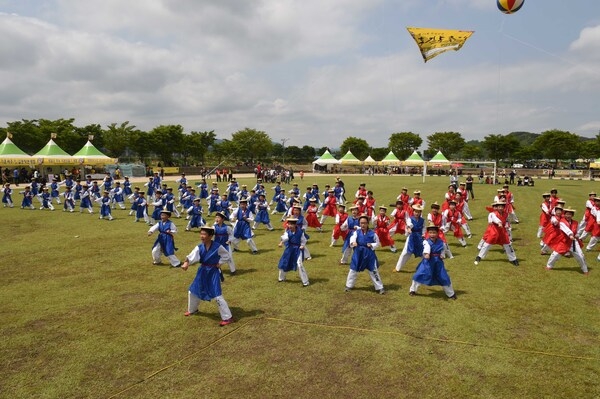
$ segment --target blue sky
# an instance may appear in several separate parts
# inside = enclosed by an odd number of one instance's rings
[[[374,147],[386,146],[391,133],[410,131],[423,137],[439,131],[458,131],[468,140],[515,131],[539,132],[556,128],[593,138],[600,130],[600,1],[527,0],[518,14],[506,15],[497,10],[495,0],[310,0],[132,1],[108,0],[0,1],[0,78],[4,84],[0,101],[0,122],[40,118],[75,118],[78,125],[129,121],[143,130],[171,122],[183,125],[186,131],[215,130],[219,138],[230,138],[234,132],[247,127],[265,131],[276,141],[288,138],[287,145],[339,146],[347,136],[364,138]],[[444,53],[424,64],[417,47],[405,28],[409,26],[470,30],[476,31],[460,51]]]

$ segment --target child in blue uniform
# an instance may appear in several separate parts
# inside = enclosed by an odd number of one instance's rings
[[[140,191],[139,187],[134,187],[134,192],[129,195],[128,199],[131,203],[132,204],[130,208],[129,216],[136,214],[137,208],[137,198],[139,197]]]
[[[213,227],[203,226],[200,232],[201,244],[195,247],[192,251],[186,258],[182,266],[183,271],[187,270],[190,264],[200,263],[196,276],[189,288],[188,295],[188,309],[185,313],[185,317],[198,313],[199,300],[210,301],[214,298],[217,304],[221,318],[220,326],[225,326],[234,322],[232,314],[225,299],[222,294],[221,285],[222,275],[219,265],[228,261],[229,252],[221,245],[213,241],[214,231]]]
[[[147,202],[144,191],[139,191],[138,196],[135,200],[136,216],[134,222],[138,222],[142,218],[146,224],[151,224],[147,211]]]
[[[166,205],[166,209],[176,216],[178,218],[182,217],[181,216],[175,205],[175,196],[173,193],[173,189],[169,187],[167,190],[165,197]]]
[[[230,219],[235,222],[233,230],[233,238],[232,243],[234,250],[238,250],[238,245],[241,240],[245,240],[252,251],[252,254],[258,254],[257,248],[252,238],[253,234],[250,224],[254,219],[254,214],[249,209],[247,205],[247,200],[240,200],[239,207],[236,212],[233,213]]]
[[[189,207],[186,211],[189,217],[189,221],[185,229],[186,231],[190,231],[193,228],[200,228],[206,224],[202,216],[203,212],[203,208],[201,204],[200,205],[201,199],[198,197],[193,200],[193,205]]]
[[[457,298],[452,286],[451,280],[446,271],[443,260],[445,252],[445,243],[438,237],[439,227],[430,224],[427,228],[427,234],[428,238],[423,241],[423,259],[419,264],[413,278],[409,293],[411,296],[415,296],[418,289],[421,284],[430,286],[441,285],[448,298],[456,300]]]
[[[281,282],[285,281],[287,272],[298,270],[299,275],[303,286],[306,287],[310,284],[306,271],[303,265],[304,256],[303,254],[306,243],[306,238],[302,229],[297,226],[298,219],[294,218],[289,218],[286,220],[288,228],[281,237],[281,242],[277,245],[282,248],[285,244],[285,249],[278,263],[279,274],[278,281]]]
[[[80,213],[82,213],[84,209],[87,209],[90,214],[93,214],[92,199],[92,195],[89,189],[87,184],[83,183],[85,184],[82,184],[82,188],[80,196],[81,201],[80,202]]]
[[[252,229],[256,229],[257,225],[261,223],[266,225],[269,231],[271,231],[274,229],[270,223],[269,212],[268,213],[269,208],[268,204],[265,198],[265,194],[259,194],[259,200],[255,203],[257,212],[254,219],[254,223]]]
[[[34,196],[32,191],[31,190],[30,186],[26,186],[24,190],[20,193],[23,195],[22,205],[21,203],[21,209],[29,208],[30,209],[35,209],[35,208],[32,202]]]
[[[229,255],[228,266],[229,264],[230,274],[232,276],[236,274],[236,268],[235,263],[233,259],[231,245],[230,245],[234,238],[233,235],[233,230],[231,226],[223,224],[227,219],[225,214],[221,212],[217,212],[215,215],[215,221],[214,225],[215,235],[214,242],[221,245],[228,251]]]
[[[133,193],[131,186],[131,183],[128,176],[126,176],[124,177],[123,188],[123,192],[124,196],[128,197],[129,196]]]
[[[346,220],[340,227],[340,231],[347,231],[348,233],[342,247],[342,257],[339,263],[342,264],[346,264],[351,253],[352,253],[352,249],[350,245],[350,240],[355,230],[359,229],[359,215],[358,208],[356,205],[350,208],[351,214]]]
[[[64,199],[63,211],[75,212],[74,211],[75,204],[74,199],[74,194],[72,188],[68,186],[66,186],[64,192],[60,195],[63,195]]]
[[[44,186],[42,189],[42,193],[37,195],[41,198],[42,205],[39,210],[48,209],[52,211],[55,209],[54,208],[52,204],[52,199],[51,195],[48,190],[48,189],[49,188]]]
[[[60,195],[59,190],[59,184],[57,179],[53,177],[50,187],[51,202],[53,200],[55,200],[57,204],[61,204],[59,196]]]
[[[12,195],[12,190],[10,187],[10,183],[6,183],[2,191],[3,194],[2,199],[3,206],[12,208],[14,205],[13,206]]]
[[[422,211],[423,209],[421,205],[412,205],[413,215],[406,219],[406,226],[408,237],[406,241],[402,252],[400,255],[394,270],[396,272],[400,272],[401,268],[406,264],[412,255],[416,257],[421,257],[423,253],[423,232],[425,224],[425,220],[422,216]]]
[[[351,261],[346,283],[345,291],[350,291],[355,285],[358,273],[367,270],[372,281],[375,289],[380,294],[386,293],[378,271],[379,264],[377,257],[374,251],[379,245],[379,240],[375,232],[369,228],[369,217],[363,214],[359,219],[360,228],[349,234],[351,236],[350,241],[350,245],[354,250]]]
[[[98,202],[101,204],[100,213],[99,219],[103,219],[106,218],[109,220],[113,220],[113,218],[111,214],[111,199],[109,195],[111,193],[108,191],[104,191],[103,194],[104,195],[100,198],[96,199],[96,202]]]
[[[153,246],[152,250],[153,264],[158,265],[162,264],[161,261],[161,254],[164,254],[169,260],[172,267],[177,267],[181,266],[181,263],[175,254],[176,249],[173,235],[177,233],[177,228],[175,224],[169,220],[171,215],[169,211],[163,210],[160,213],[160,221],[148,230],[148,237],[156,231],[160,232]]]

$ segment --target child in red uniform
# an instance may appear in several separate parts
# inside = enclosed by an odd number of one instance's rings
[[[341,237],[343,242],[348,234],[348,230],[342,232],[341,227],[347,219],[348,215],[345,210],[345,204],[338,204],[338,209],[337,213],[335,217],[336,221],[333,230],[332,234],[330,247],[333,247],[337,240]]]
[[[391,252],[395,253],[397,250],[395,246],[394,240],[391,238],[389,230],[390,224],[390,218],[386,214],[387,208],[383,206],[379,206],[379,214],[373,218],[373,223],[375,230],[375,232],[380,241],[381,247],[385,247],[390,246]]]
[[[317,203],[317,199],[313,197],[309,201],[310,203],[307,209],[306,214],[306,220],[309,227],[316,228],[318,232],[322,231],[321,224],[317,216],[318,210],[319,208]]]

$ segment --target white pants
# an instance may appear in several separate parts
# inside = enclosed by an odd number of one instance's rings
[[[441,286],[448,297],[452,297],[455,294],[453,289],[452,285],[448,285],[450,286]],[[411,291],[416,293],[418,289],[421,284],[413,280],[411,285],[410,290]]]
[[[228,320],[232,318],[231,312],[226,301],[222,295],[215,298],[219,311],[222,320]],[[188,312],[192,313],[197,312],[200,302],[200,298],[188,291]]]
[[[468,202],[465,201],[464,203],[463,212],[464,216],[469,220],[472,220],[473,218],[469,207]]]
[[[153,260],[156,264],[161,262],[161,255],[162,253],[161,246],[158,244],[152,248],[152,254]],[[177,257],[176,255],[170,255],[166,257],[169,259],[170,263],[172,266],[176,266],[180,264],[181,263]]]
[[[254,242],[252,238],[250,238],[246,240],[246,241],[248,245],[253,252],[258,250],[257,249],[256,245]],[[241,239],[239,238],[235,238],[231,241],[231,245],[232,245],[234,249],[239,250],[239,244],[241,241]]]
[[[412,238],[408,238],[405,243],[404,247],[401,254],[400,255],[395,268],[396,271],[399,272],[403,266],[407,263],[413,253],[408,251],[408,247],[410,239]]]
[[[309,284],[309,279],[306,271],[304,266],[303,265],[302,256],[299,256],[297,260],[297,269],[298,273],[303,285],[305,285],[305,286]],[[278,280],[281,281],[285,281],[286,279],[286,272],[280,269],[279,270],[279,275]]]
[[[233,273],[236,271],[236,266],[233,257],[233,251],[231,245],[230,245],[228,249],[229,253],[229,261],[228,263],[230,272]]]
[[[380,290],[384,288],[384,287],[379,274],[378,269],[374,269],[376,270],[373,272],[367,270],[372,281],[374,286],[375,290]],[[357,271],[350,269],[347,277],[346,286],[348,288],[353,288],[355,285],[358,273]]]
[[[352,251],[352,249],[349,245],[343,253],[342,252],[342,257],[340,261],[342,264],[348,263],[348,259],[351,257]]]
[[[572,255],[575,259],[584,273],[588,272],[587,265],[584,258],[584,255],[578,242],[576,240],[573,245],[574,249],[570,251]],[[547,263],[547,267],[554,268],[555,263],[563,256],[554,250],[550,256]]]
[[[517,259],[516,254],[514,250],[510,244],[504,244],[503,246],[509,261],[513,261]],[[487,255],[492,244],[486,243],[484,242],[479,252],[478,256],[482,259]]]

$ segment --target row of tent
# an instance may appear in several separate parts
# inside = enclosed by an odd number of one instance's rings
[[[395,154],[391,151],[380,161],[376,161],[369,155],[366,159],[361,161],[349,151],[344,156],[338,160],[327,149],[320,157],[313,162],[314,165],[325,166],[331,165],[366,166],[425,166],[426,164],[430,166],[439,166],[450,165],[450,161],[439,151],[431,160],[427,162],[415,151],[406,159],[402,161],[397,158]]]
[[[30,156],[23,151],[8,137],[0,144],[0,166],[17,166],[56,165],[101,165],[116,164],[119,160],[107,156],[99,150],[88,140],[81,150],[74,154],[70,155],[57,145],[52,138],[40,151],[35,154]]]

